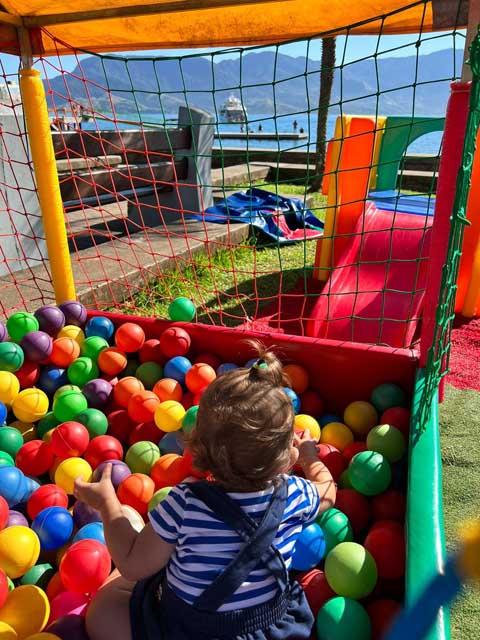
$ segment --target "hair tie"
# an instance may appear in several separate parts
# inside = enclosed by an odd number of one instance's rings
[[[263,358],[259,358],[252,366],[252,368],[259,370],[260,369],[266,369],[268,368],[268,364],[265,362]]]

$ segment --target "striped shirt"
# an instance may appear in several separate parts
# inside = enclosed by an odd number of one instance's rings
[[[170,586],[179,597],[191,604],[226,567],[239,551],[241,544],[240,536],[213,513],[205,504],[193,495],[186,484],[180,484],[171,490],[168,495],[149,515],[153,528],[163,540],[176,546],[167,567],[167,579]],[[294,476],[287,476],[288,496],[284,515],[273,543],[281,554],[288,569],[296,540],[305,525],[314,520],[320,507],[320,498],[315,486],[310,481]],[[253,571],[230,599],[218,611],[225,611],[257,605],[272,599],[277,594],[277,582],[268,569],[260,566]],[[264,490],[244,493],[228,493],[246,513],[259,522],[265,512],[273,492],[273,485]]]

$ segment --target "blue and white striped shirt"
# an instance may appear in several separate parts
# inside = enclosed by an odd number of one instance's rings
[[[186,484],[181,484],[173,488],[170,492],[149,515],[153,528],[163,540],[176,546],[167,567],[167,579],[170,586],[178,596],[191,604],[230,562],[240,549],[241,541],[240,536],[214,514],[204,503],[195,497]],[[288,496],[284,515],[273,543],[280,552],[288,568],[291,563],[291,557],[296,540],[303,527],[315,519],[320,506],[320,499],[317,489],[310,481],[294,476],[287,476]],[[277,592],[277,583],[267,568],[258,568],[252,572],[231,598],[218,611],[225,611],[257,605],[273,598]],[[273,491],[273,485],[263,491],[229,494],[248,515],[259,521],[265,512]]]

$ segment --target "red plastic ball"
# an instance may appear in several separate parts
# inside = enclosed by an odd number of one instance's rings
[[[314,417],[320,417],[324,412],[324,404],[322,399],[316,391],[308,390],[299,395],[301,406],[301,412],[310,415]]]
[[[41,486],[32,493],[27,503],[27,511],[28,515],[32,520],[43,510],[49,507],[56,506],[67,508],[68,506],[68,497],[65,491],[60,486],[53,484],[47,484]]]
[[[155,362],[162,365],[166,362],[167,358],[163,353],[160,347],[160,340],[153,338],[145,341],[138,354],[139,361],[142,363],[147,362]]]
[[[405,517],[406,507],[406,498],[400,491],[392,489],[373,497],[371,501],[371,507],[372,517],[374,521],[391,520],[403,523]]]
[[[160,400],[156,394],[152,391],[145,390],[137,393],[131,396],[128,403],[127,410],[130,418],[136,422],[147,422],[153,420],[155,410],[160,403]]]
[[[354,442],[346,446],[342,453],[342,455],[347,465],[348,465],[353,457],[358,453],[362,452],[366,450],[366,442]]]
[[[343,512],[348,518],[355,534],[359,534],[367,526],[370,519],[370,506],[367,498],[353,489],[341,489],[337,491],[335,508]]]
[[[19,382],[22,389],[27,388],[34,386],[37,382],[40,376],[40,366],[38,363],[25,360],[23,365],[19,370],[15,372],[15,376],[17,377]]]
[[[140,473],[133,473],[125,478],[118,487],[117,492],[117,497],[121,503],[132,507],[142,515],[146,515],[148,508],[148,504],[152,497],[155,490],[154,481],[147,475]]]
[[[7,576],[5,572],[0,568],[0,609],[4,605],[7,599],[9,591],[9,586]]]
[[[91,440],[84,454],[84,458],[94,470],[102,462],[109,460],[123,460],[123,449],[121,444],[118,439],[108,435],[103,435],[95,437]]]
[[[364,547],[370,552],[374,559],[376,564],[379,577],[389,579],[394,579],[402,577],[405,572],[405,559],[406,555],[405,546],[405,539],[403,527],[400,523],[391,521],[381,521],[372,527],[364,541]]]
[[[56,427],[51,434],[50,445],[54,454],[61,460],[72,457],[81,457],[87,448],[90,440],[89,433],[86,427],[81,423],[73,421],[69,421],[61,424]]]
[[[372,640],[383,640],[386,636],[387,631],[389,630],[395,618],[401,610],[401,605],[396,601],[389,599],[380,599],[372,602],[366,608],[370,618],[372,629]]]
[[[338,482],[339,477],[346,467],[346,464],[341,452],[332,445],[328,444],[320,444],[318,447],[318,457],[329,470],[335,482]]]
[[[129,435],[128,442],[129,447],[137,442],[143,441],[158,442],[164,434],[164,432],[160,431],[153,420],[148,422],[140,423],[133,428]]]
[[[164,355],[169,358],[172,358],[176,356],[183,356],[187,354],[190,348],[191,342],[190,335],[182,327],[172,326],[163,331],[160,337],[160,347]]]
[[[192,361],[193,364],[200,363],[204,363],[209,365],[216,370],[220,366],[222,362],[220,358],[213,354],[209,353],[201,353],[196,355]]]
[[[187,387],[193,394],[197,394],[205,390],[205,389],[216,377],[216,372],[210,365],[203,363],[195,363],[187,372],[185,378],[185,383]]]
[[[195,396],[189,391],[183,394],[181,402],[185,409],[186,410],[187,410],[192,406],[194,406],[194,402]]]
[[[321,607],[330,599],[336,595],[329,585],[325,576],[324,572],[318,569],[313,569],[309,571],[300,573],[296,577],[297,581],[303,589],[313,614],[316,617]]]
[[[127,409],[130,398],[135,394],[145,390],[143,383],[138,379],[132,376],[127,376],[127,377],[120,379],[114,387],[113,394],[114,400],[119,407]]]
[[[49,582],[45,590],[47,596],[50,602],[58,595],[62,592],[66,590],[61,579],[60,573],[58,570],[52,577]]]
[[[60,563],[60,574],[62,582],[67,590],[77,593],[85,594],[96,592],[102,585],[110,573],[111,569],[111,558],[106,546],[97,540],[85,539],[75,543],[67,550]]]
[[[119,349],[128,353],[132,353],[138,351],[143,345],[145,341],[145,334],[142,328],[136,323],[127,322],[119,326],[115,334],[115,343]]]
[[[409,435],[410,423],[410,412],[408,409],[401,407],[392,407],[383,413],[380,419],[380,424],[389,424],[399,429],[407,439]]]
[[[9,517],[9,506],[7,502],[3,497],[4,496],[0,496],[0,530],[4,529],[8,521]]]
[[[53,464],[54,460],[54,454],[49,444],[42,440],[31,440],[23,445],[17,452],[15,462],[17,467],[25,474],[29,476],[40,476],[47,472]]]
[[[123,444],[128,442],[129,435],[135,427],[136,423],[128,414],[127,410],[123,409],[117,409],[109,413],[107,417],[108,421],[108,434],[118,439]]]

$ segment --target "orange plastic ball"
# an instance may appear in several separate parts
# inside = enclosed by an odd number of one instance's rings
[[[202,392],[216,377],[216,372],[210,365],[203,363],[195,363],[187,372],[185,378],[185,383],[188,389],[194,394]]]
[[[183,395],[183,390],[181,385],[178,381],[171,378],[165,378],[160,380],[155,384],[153,388],[153,392],[157,395],[161,402],[168,400],[173,400],[177,402],[181,402]]]
[[[130,398],[137,393],[145,390],[143,383],[133,376],[127,376],[127,377],[120,379],[114,387],[113,396],[116,404],[123,408],[127,408]]]
[[[140,423],[153,421],[153,419],[156,407],[160,404],[160,400],[156,394],[151,391],[145,390],[137,393],[131,396],[128,403],[127,409],[129,417],[133,420]]]
[[[155,490],[155,485],[153,479],[146,475],[141,473],[134,473],[125,478],[120,484],[117,491],[117,497],[121,503],[132,507],[142,515],[146,515],[148,508],[148,504],[152,497]]]
[[[305,392],[309,385],[309,376],[307,372],[304,368],[299,365],[293,364],[288,364],[283,369],[284,373],[288,378],[293,389],[297,394],[301,394]]]
[[[100,352],[97,363],[101,371],[109,375],[115,376],[125,369],[127,362],[127,358],[124,352],[115,347],[109,347]]]
[[[60,337],[53,341],[52,351],[49,358],[52,363],[59,367],[67,367],[80,356],[80,347],[77,341],[70,337]]]
[[[132,353],[138,351],[143,345],[145,341],[145,334],[142,328],[136,323],[127,322],[119,326],[115,334],[115,342],[118,348],[128,353]]]
[[[173,486],[181,482],[189,475],[190,469],[189,463],[181,456],[172,453],[163,455],[156,461],[151,470],[151,477],[155,484],[155,490],[158,490],[164,487]]]

